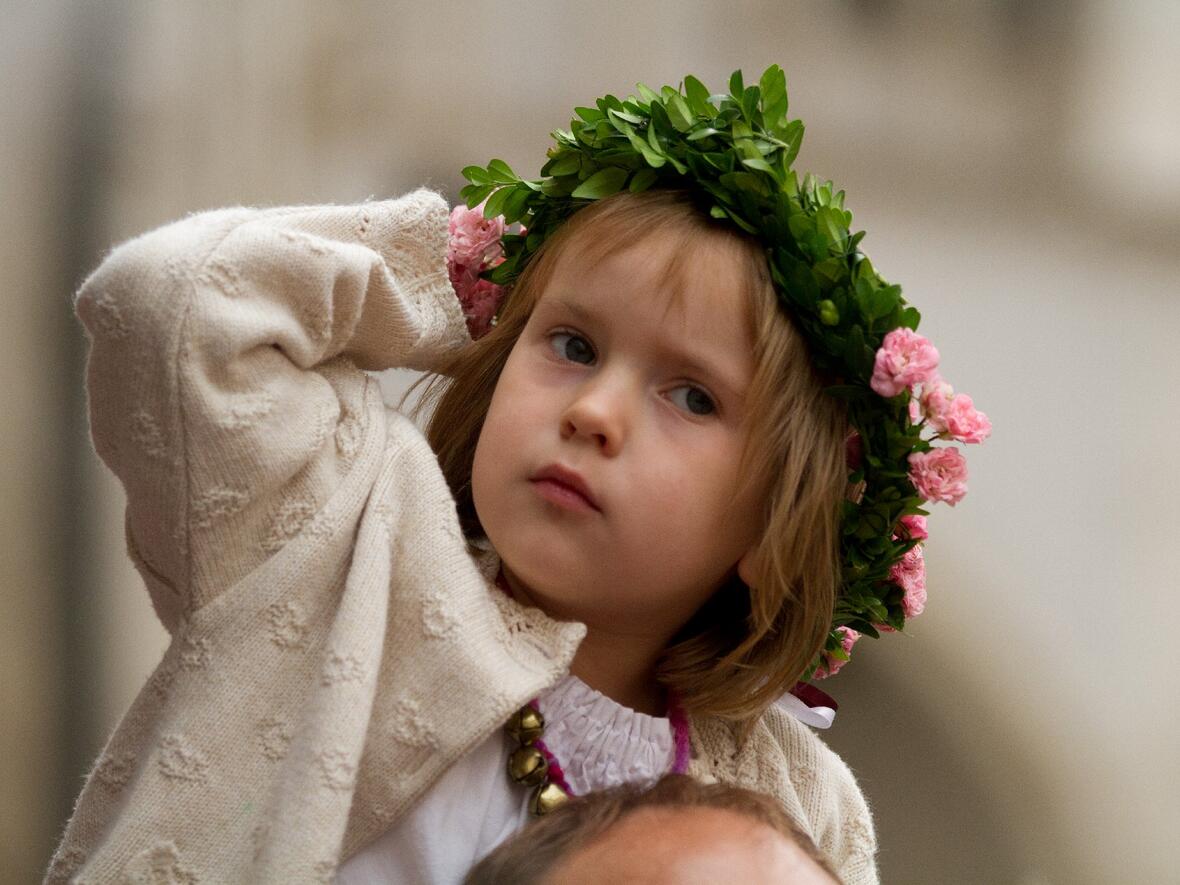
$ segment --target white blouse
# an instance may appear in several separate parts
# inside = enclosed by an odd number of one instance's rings
[[[456,763],[431,788],[408,815],[342,865],[336,878],[339,885],[384,885],[388,883],[460,883],[472,866],[531,819],[527,806],[530,790],[509,781],[506,762],[516,743],[499,730]],[[668,718],[648,716],[616,703],[573,676],[567,676],[537,699],[546,724],[543,741],[560,765],[575,796],[629,782],[655,779],[673,769],[676,745]]]

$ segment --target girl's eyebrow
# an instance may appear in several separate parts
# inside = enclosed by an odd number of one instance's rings
[[[551,307],[558,310],[562,310],[574,315],[578,319],[587,322],[593,321],[597,319],[595,312],[576,302],[567,299],[559,295],[547,295],[538,302],[536,310],[540,310],[546,307]]]
[[[674,365],[681,370],[708,380],[714,385],[721,388],[720,393],[733,404],[741,405],[744,401],[745,385],[733,370],[728,371],[720,364],[682,347],[664,341],[652,342],[660,361]],[[554,310],[567,312],[577,320],[591,325],[601,322],[600,314],[591,308],[558,295],[552,295],[540,300],[537,310],[547,304]]]

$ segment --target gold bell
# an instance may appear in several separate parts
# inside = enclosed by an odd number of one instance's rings
[[[542,816],[547,814],[569,801],[569,795],[560,787],[553,783],[545,783],[532,794],[529,804],[530,812],[535,816]]]
[[[508,734],[519,743],[523,745],[531,744],[542,735],[545,723],[542,714],[532,706],[526,705],[514,714],[509,720],[505,727]]]
[[[529,745],[518,748],[510,756],[508,762],[508,773],[512,780],[527,787],[537,786],[543,782],[548,773],[548,761],[537,747]]]

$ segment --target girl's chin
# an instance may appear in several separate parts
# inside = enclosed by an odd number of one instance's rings
[[[485,526],[489,540],[507,568],[524,581],[541,585],[556,584],[556,576],[571,576],[580,579],[591,579],[600,573],[602,563],[612,561],[610,554],[598,543],[578,532],[562,530],[526,516],[504,525],[507,531],[497,531],[495,526]]]
[[[580,620],[579,613],[584,606],[585,594],[592,592],[582,581],[553,581],[553,575],[585,575],[585,568],[574,568],[546,556],[542,562],[535,557],[527,556],[524,561],[511,557],[502,559],[502,569],[513,598],[523,604],[538,608],[554,619],[561,620]],[[593,587],[597,583],[593,577],[588,577],[588,586]]]

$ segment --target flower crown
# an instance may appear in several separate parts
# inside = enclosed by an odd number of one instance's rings
[[[759,238],[765,247],[775,291],[804,333],[819,371],[837,381],[825,391],[846,402],[852,432],[846,446],[849,482],[864,489],[857,501],[844,501],[841,516],[842,582],[827,643],[803,677],[826,678],[841,669],[860,635],[903,630],[907,620],[922,613],[927,597],[921,543],[927,539],[925,503],[943,501],[954,506],[966,494],[967,464],[957,447],[932,445],[936,440],[981,443],[992,429],[986,416],[939,376],[937,348],[916,332],[921,314],[902,297],[900,286],[885,282],[858,247],[865,232],[852,233],[843,193],[807,174],[801,182],[792,166],[801,144],[804,124],[789,117],[785,74],[776,64],[764,71],[758,84],[745,86],[740,70],[731,75],[728,94],[711,94],[697,78],[687,75],[681,88],[637,86],[638,96],[598,98],[595,107],[577,107],[569,130],[557,130],[539,180],[521,179],[500,159],[462,170],[469,183],[460,193],[468,206],[453,210],[448,266],[474,338],[491,327],[506,285],[516,279],[548,237],[578,209],[623,190],[638,193],[654,187],[686,188],[702,197],[711,216]],[[506,226],[519,222],[525,227],[513,234]]]

